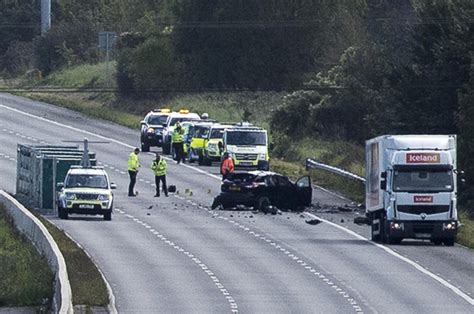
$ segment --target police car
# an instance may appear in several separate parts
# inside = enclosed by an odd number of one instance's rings
[[[69,214],[103,215],[104,220],[111,220],[113,208],[114,196],[112,190],[116,188],[115,184],[110,182],[109,178],[105,170],[101,167],[93,167],[71,166],[65,178],[65,182],[57,184],[58,196],[57,200],[58,214],[59,218],[64,219],[68,219]]]
[[[162,146],[163,154],[169,154],[172,152],[171,141],[173,132],[175,128],[177,122],[190,121],[198,121],[202,118],[196,113],[192,113],[187,110],[183,109],[178,112],[171,112],[167,118],[166,124],[164,127],[162,135]]]
[[[163,130],[167,122],[168,117],[171,113],[171,109],[164,108],[162,109],[156,109],[149,112],[141,122],[141,130],[140,134],[141,150],[144,152],[148,152],[152,146],[162,147],[163,137]]]

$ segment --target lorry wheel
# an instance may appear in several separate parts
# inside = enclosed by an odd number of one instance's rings
[[[142,143],[141,147],[141,151],[144,152],[149,152],[150,150],[150,146],[146,144]]]
[[[447,239],[443,240],[444,245],[447,246],[454,246],[454,241],[455,243],[454,239]]]
[[[109,213],[105,213],[104,216],[104,220],[107,221],[111,221],[111,214],[112,216],[111,212],[107,212]]]
[[[382,238],[382,234],[383,230],[382,226],[382,222],[378,213],[372,213],[370,217],[371,227],[371,237],[372,241],[376,242],[380,242]]]

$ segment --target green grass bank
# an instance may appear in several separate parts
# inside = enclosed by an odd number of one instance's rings
[[[4,207],[0,205],[0,307],[30,307],[35,308],[38,313],[45,310],[44,305],[49,306],[53,296],[53,290],[54,274],[50,269],[45,258],[41,256],[28,239],[17,231],[12,220],[8,215]]]
[[[89,92],[67,93],[29,93],[25,96],[81,112],[92,117],[115,122],[122,125],[138,129],[140,121],[149,110],[166,107],[175,110],[185,108],[201,114],[205,112],[209,113],[210,117],[222,121],[238,121],[245,120],[268,129],[272,111],[281,104],[286,92],[243,92],[169,94],[149,95],[148,99],[123,98],[114,93]],[[283,173],[294,179],[306,173],[304,162],[308,156],[320,162],[343,169],[364,177],[364,147],[342,141],[326,141],[309,137],[297,140],[289,139],[280,142],[272,153],[271,169]],[[50,86],[77,89],[115,87],[113,82],[106,83],[104,63],[96,65],[86,65],[75,67],[54,73],[42,81],[31,83],[23,83],[23,86]],[[319,170],[310,170],[311,175],[314,182],[319,185],[338,192],[356,202],[364,202],[364,186],[358,182]],[[474,221],[465,214],[461,214],[462,227],[459,236],[459,242],[473,248],[474,230]],[[110,73],[114,73],[113,68]]]

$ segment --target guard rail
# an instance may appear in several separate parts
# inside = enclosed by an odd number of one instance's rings
[[[323,170],[348,178],[352,179],[365,184],[366,179],[350,172],[331,166],[318,162],[310,158],[306,158],[306,170],[313,169],[318,169]]]

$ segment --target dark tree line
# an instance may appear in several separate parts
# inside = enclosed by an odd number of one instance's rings
[[[141,95],[142,90],[286,90],[290,93],[284,100],[284,105],[272,114],[272,126],[276,139],[299,138],[311,135],[327,139],[340,139],[357,143],[384,133],[459,133],[459,168],[466,170],[469,183],[465,201],[474,199],[474,45],[474,2],[462,0],[245,0],[53,0],[53,27],[46,36],[39,37],[39,0],[0,1],[0,73],[15,77],[34,67],[46,74],[61,68],[86,62],[94,63],[103,58],[97,48],[97,33],[102,30],[119,32],[120,36],[116,46],[117,80],[122,95]]]
[[[315,75],[308,82],[307,89],[296,91],[286,97],[285,104],[276,111],[272,118],[272,125],[275,131],[304,137],[309,131],[319,137],[327,139],[340,139],[362,144],[366,139],[383,134],[459,134],[459,151],[458,168],[465,170],[468,182],[460,199],[471,208],[474,204],[474,97],[474,70],[474,2],[458,0],[448,1],[406,1],[386,2],[384,6],[368,7],[365,40],[361,44],[350,47],[342,54],[338,64],[329,70]],[[294,123],[288,124],[288,119]]]

